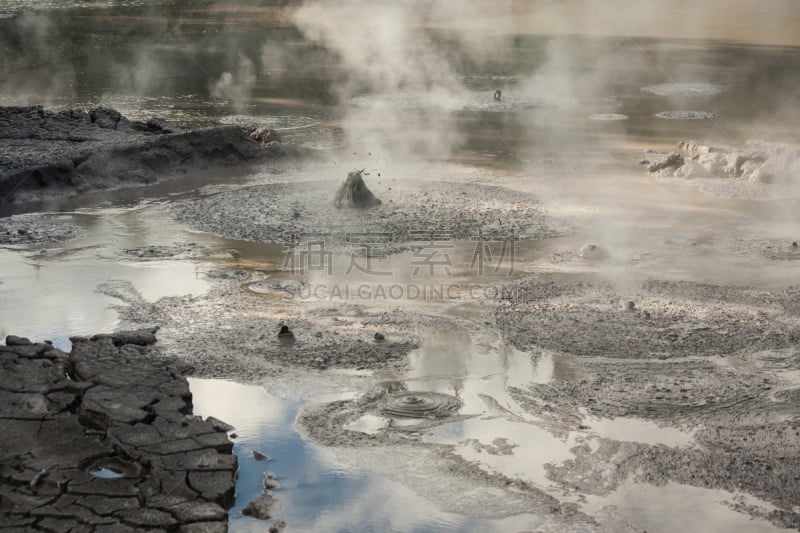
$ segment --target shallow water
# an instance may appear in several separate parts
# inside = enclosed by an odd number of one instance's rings
[[[226,381],[190,378],[195,414],[217,417],[235,426],[236,437],[234,451],[240,459],[235,507],[231,510],[230,528],[232,532],[264,531],[266,523],[241,515],[241,509],[263,492],[264,473],[273,472],[280,487],[270,492],[281,503],[275,520],[287,520],[291,531],[416,531],[467,532],[515,530],[536,523],[535,519],[522,515],[503,520],[482,520],[439,511],[434,505],[400,485],[342,462],[325,449],[302,438],[293,428],[294,419],[305,401],[287,401],[271,395],[261,386],[238,384]],[[265,461],[257,461],[252,457],[255,450],[275,458]]]

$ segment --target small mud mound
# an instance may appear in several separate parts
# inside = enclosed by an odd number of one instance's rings
[[[463,404],[459,399],[448,395],[430,392],[411,392],[387,397],[379,404],[379,408],[383,414],[396,417],[413,418],[444,418],[456,413]]]
[[[345,181],[337,191],[334,200],[334,205],[338,208],[344,207],[355,208],[369,208],[377,206],[382,203],[369,189],[363,179],[364,170],[349,172]]]
[[[0,220],[0,245],[29,245],[62,242],[79,236],[81,232],[79,227],[71,223],[43,220],[31,215],[18,215]]]
[[[664,83],[642,87],[642,91],[661,96],[707,96],[719,94],[724,88],[717,85],[702,83]]]
[[[369,209],[336,209],[330,200],[336,196],[337,184],[333,182],[299,182],[258,185],[184,201],[173,206],[176,218],[194,228],[229,238],[260,242],[295,244],[314,234],[314,240],[324,240],[326,250],[356,245],[351,236],[359,234],[386,253],[407,249],[410,242],[429,241],[433,231],[440,242],[476,239],[481,233],[486,240],[541,239],[568,234],[567,226],[548,218],[534,196],[500,187],[447,182],[429,182],[397,181],[377,178],[369,186],[384,202]]]
[[[656,113],[655,117],[663,119],[676,120],[707,120],[716,118],[716,114],[711,112],[702,111],[680,110],[676,110],[672,111],[667,111]]]

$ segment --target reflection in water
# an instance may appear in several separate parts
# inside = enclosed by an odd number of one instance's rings
[[[663,444],[671,447],[686,446],[692,443],[695,431],[683,431],[677,428],[669,427],[662,427],[651,421],[640,419],[619,417],[612,419],[598,419],[590,417],[584,420],[584,424],[590,426],[591,430],[606,438],[621,441],[637,442],[656,445]]]
[[[768,503],[749,496],[735,495],[729,492],[681,485],[671,482],[658,486],[636,483],[629,479],[608,497],[589,497],[589,502],[584,509],[589,512],[597,512],[604,507],[625,516],[636,528],[653,533],[671,533],[676,531],[722,533],[737,531],[752,533],[773,533],[786,531],[767,522],[751,520],[748,516],[733,509],[730,504],[741,501],[746,504],[753,504],[768,510],[775,508]]]
[[[214,416],[234,426],[236,435],[234,450],[239,460],[236,502],[230,513],[230,528],[232,532],[260,532],[266,530],[266,523],[241,515],[241,509],[262,492],[264,475],[268,470],[274,473],[281,487],[271,492],[279,502],[278,520],[286,520],[292,531],[304,532],[329,531],[365,532],[386,531],[404,531],[471,532],[520,530],[531,524],[530,517],[522,516],[496,521],[475,519],[456,514],[440,512],[435,506],[402,486],[341,463],[327,450],[303,439],[291,426],[304,402],[286,400],[270,395],[262,387],[217,380],[190,378],[195,414],[205,417]],[[269,461],[255,461],[252,451],[260,451],[274,458]]]

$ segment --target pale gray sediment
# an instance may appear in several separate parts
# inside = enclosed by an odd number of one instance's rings
[[[2,432],[0,436],[0,525],[4,531],[97,531],[120,532],[151,530],[191,532],[222,532],[227,530],[227,511],[233,504],[237,462],[224,423],[192,416],[192,397],[186,379],[158,353],[153,329],[74,339],[69,355],[46,343],[32,343],[26,339],[10,336],[0,348],[0,384]],[[97,470],[110,478],[91,474]]]
[[[23,215],[15,215],[7,218],[0,218],[0,245],[30,245],[56,243],[66,241],[80,236],[82,232],[80,228],[73,224],[58,220],[54,217]]]
[[[279,374],[283,366],[314,370],[337,369],[401,369],[407,366],[406,353],[419,346],[418,329],[422,323],[430,323],[436,319],[392,309],[366,311],[356,306],[336,301],[304,309],[288,305],[280,299],[244,291],[237,280],[220,278],[215,276],[214,284],[206,295],[163,298],[154,303],[145,301],[131,285],[125,282],[111,282],[100,288],[101,292],[119,298],[122,304],[118,308],[122,320],[128,325],[159,325],[161,329],[159,338],[165,352],[192,367],[195,375],[249,380]],[[282,324],[287,324],[296,336],[292,342],[283,341],[277,335]],[[386,336],[384,341],[376,342],[373,335],[379,331]]]
[[[358,248],[369,246],[374,250],[393,252],[414,241],[439,242],[485,238],[489,240],[543,239],[569,233],[567,225],[550,217],[535,196],[496,186],[443,182],[396,181],[370,176],[365,181],[382,203],[369,209],[337,209],[333,206],[338,184],[334,182],[311,182],[256,185],[177,203],[174,208],[177,219],[193,228],[225,237],[259,242],[294,243],[300,238],[326,238],[325,246],[340,244]]]
[[[588,277],[582,281],[561,280],[557,282],[535,279],[520,282],[515,289],[516,299],[500,302],[495,315],[497,324],[511,342],[522,350],[534,346],[572,355],[595,356],[627,359],[644,358],[673,358],[708,355],[726,356],[740,353],[792,347],[800,340],[800,316],[790,311],[796,307],[796,296],[790,291],[777,293],[725,285],[647,280],[641,283],[633,282],[623,291],[608,284],[593,281]],[[634,301],[634,308],[628,308],[627,301]]]
[[[298,152],[294,148],[286,147],[268,130],[228,126],[221,126],[192,130],[184,130],[174,127],[159,119],[151,119],[145,123],[130,121],[113,109],[100,108],[51,111],[39,106],[0,108],[0,203],[33,201],[75,194],[98,189],[110,189],[149,184],[172,177],[257,163]]]
[[[522,348],[544,347],[570,355],[568,367],[561,370],[571,378],[509,390],[524,411],[540,418],[544,427],[556,434],[586,429],[585,414],[600,418],[634,417],[695,431],[693,447],[673,447],[600,439],[599,446],[578,446],[575,459],[548,467],[548,478],[587,494],[606,495],[627,479],[658,485],[671,481],[687,485],[751,494],[775,506],[774,510],[739,509],[783,527],[798,528],[800,517],[795,506],[800,499],[800,415],[800,387],[781,372],[800,369],[799,334],[796,291],[771,292],[739,287],[649,280],[625,292],[592,281],[550,283],[538,281],[523,282],[522,301],[501,303],[495,318],[511,342]],[[632,310],[621,304],[630,299],[636,303]]]

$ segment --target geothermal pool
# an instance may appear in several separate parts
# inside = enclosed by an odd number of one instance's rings
[[[73,2],[58,6],[23,0],[0,6],[0,35],[31,35],[30,54],[0,57],[0,105],[44,104],[57,109],[96,105],[111,106],[134,120],[157,116],[188,128],[220,123],[274,128],[286,143],[314,150],[314,157],[200,177],[191,175],[142,188],[100,191],[28,205],[2,204],[0,215],[70,228],[72,239],[36,243],[0,245],[0,335],[19,334],[69,349],[69,336],[157,325],[160,350],[189,369],[195,414],[230,422],[240,467],[230,531],[261,531],[283,519],[289,531],[782,531],[797,527],[798,407],[800,326],[797,282],[798,200],[788,171],[779,193],[765,194],[771,183],[745,183],[726,176],[655,177],[647,166],[687,139],[757,150],[760,145],[797,147],[797,44],[785,29],[800,15],[787,3],[740,8],[767,21],[762,34],[728,14],[716,26],[697,14],[695,29],[679,26],[673,36],[643,12],[579,36],[552,20],[570,20],[580,28],[585,1],[493,18],[372,6],[361,14],[348,2],[339,10],[310,2],[283,3]],[[359,169],[382,205],[356,215],[333,208],[333,193],[350,171]],[[246,504],[261,494],[267,472],[274,474],[278,514],[266,523],[240,514]],[[284,323],[296,333],[293,345],[279,342],[275,335]],[[686,20],[685,8],[669,1],[663,16]],[[590,243],[603,251],[595,257],[580,253]]]

